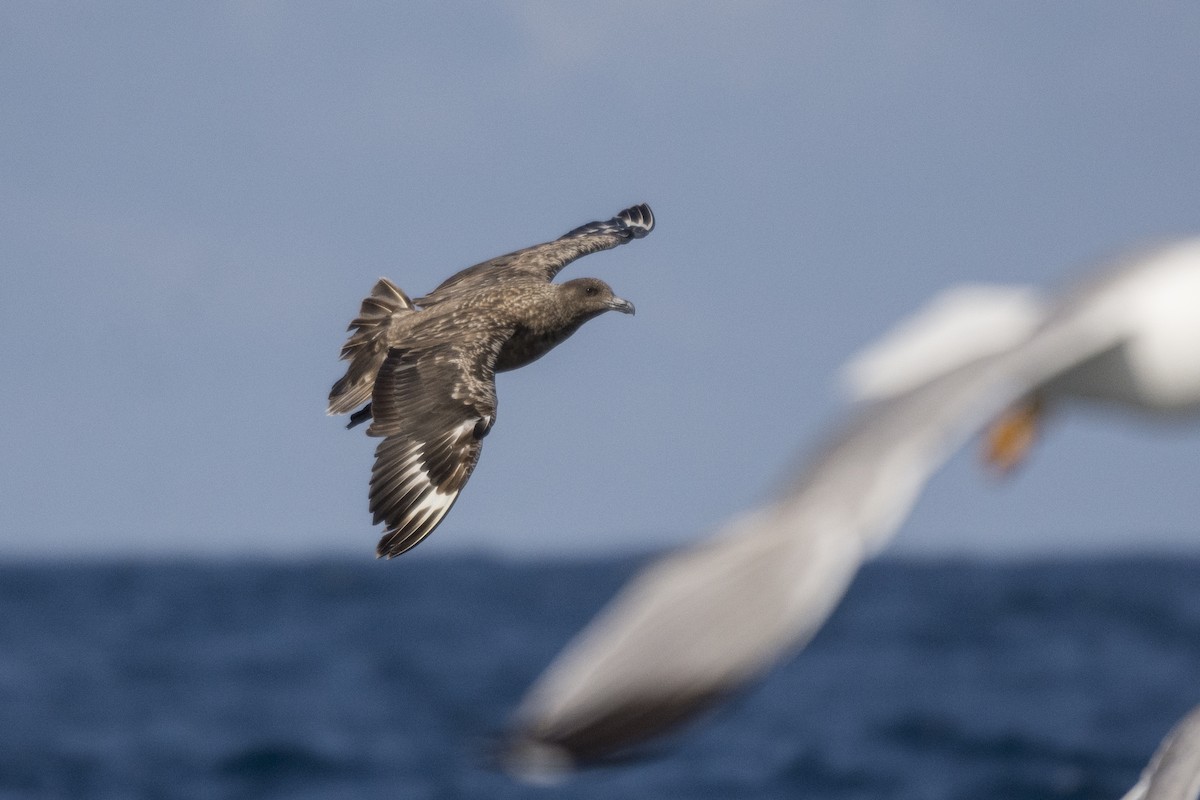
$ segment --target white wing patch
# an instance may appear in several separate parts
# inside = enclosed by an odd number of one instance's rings
[[[441,504],[438,498],[448,497],[436,487],[424,465],[423,453],[418,446],[414,445],[405,460],[405,466],[400,474],[396,491],[403,495],[413,494],[426,495],[427,499],[413,506],[405,520],[398,525],[402,527],[424,510],[437,508]],[[452,502],[454,495],[449,495],[449,501]]]
[[[404,451],[396,468],[381,473],[372,481],[380,492],[371,499],[376,523],[383,521],[395,510],[402,509],[402,515],[389,522],[389,533],[380,544],[380,555],[395,556],[413,547],[434,530],[456,501],[461,488],[447,491],[435,484],[425,466],[424,447],[415,442]],[[460,436],[469,425],[462,425],[451,434]]]

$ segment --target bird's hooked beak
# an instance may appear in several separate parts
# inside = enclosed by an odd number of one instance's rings
[[[608,304],[608,308],[623,313],[633,315],[635,314],[635,306],[630,302],[618,297],[614,297]]]

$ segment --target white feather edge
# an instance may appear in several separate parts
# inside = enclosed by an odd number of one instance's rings
[[[422,500],[407,510],[402,520],[388,530],[398,530],[415,523],[420,527],[427,526],[431,529],[436,526],[454,504],[460,491],[446,492],[435,485],[424,465],[424,445],[415,442],[405,450],[402,457],[403,461],[395,480],[399,493],[406,493],[418,488],[423,494]],[[474,420],[460,424],[447,434],[447,438],[460,438],[474,428]]]
[[[854,400],[871,401],[894,397],[974,360],[1009,349],[1028,337],[1046,316],[1048,303],[1032,287],[983,284],[965,284],[942,291],[915,313],[903,320],[877,340],[855,353],[843,367],[839,376],[844,392]]]

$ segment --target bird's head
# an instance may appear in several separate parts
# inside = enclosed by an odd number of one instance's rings
[[[632,315],[635,311],[634,304],[616,296],[609,285],[599,279],[591,278],[578,278],[559,284],[560,295],[578,316],[591,317],[607,311],[613,310]]]

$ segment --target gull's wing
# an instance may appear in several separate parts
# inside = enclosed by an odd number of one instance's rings
[[[568,645],[530,689],[518,709],[508,754],[512,771],[526,775],[609,754],[675,726],[746,683],[807,642],[840,600],[862,561],[880,547],[903,521],[929,476],[969,437],[998,412],[1057,374],[1120,345],[1129,335],[1118,292],[1091,291],[1053,312],[1038,331],[1014,349],[961,366],[913,390],[865,407],[774,501],[728,525],[711,540],[667,556],[643,571]]]
[[[558,239],[513,252],[464,269],[447,279],[432,292],[416,300],[417,304],[424,307],[508,279],[515,274],[523,274],[547,281],[551,280],[566,266],[582,256],[609,249],[649,234],[656,224],[649,205],[641,204],[623,210],[610,220],[592,222],[574,229]]]
[[[461,337],[453,343],[412,350],[392,348],[375,378],[372,400],[373,420],[367,434],[385,437],[377,447],[370,485],[370,507],[376,523],[385,522],[387,531],[378,544],[377,555],[391,558],[412,548],[434,530],[453,505],[478,461],[483,439],[490,430],[496,415],[494,365],[501,340],[482,336]]]
[[[340,359],[351,361],[345,375],[334,384],[330,392],[327,411],[330,415],[349,413],[369,400],[377,374],[387,356],[393,332],[405,315],[415,310],[412,303],[402,290],[386,278],[380,278],[369,295],[362,302],[359,314],[347,327],[351,333],[341,351]]]
[[[1121,800],[1196,800],[1200,795],[1200,706],[1196,706],[1175,725],[1163,740],[1135,786]]]
[[[1027,339],[1046,318],[1047,303],[1030,287],[971,284],[951,287],[940,292],[915,313],[851,357],[842,368],[840,377],[849,396],[857,401],[873,401],[904,393],[956,368],[985,356],[1007,351]]]

